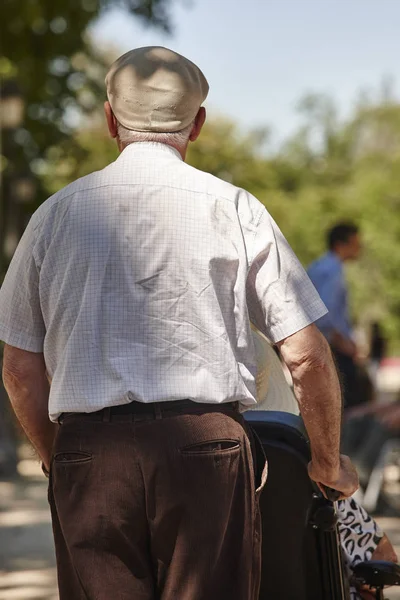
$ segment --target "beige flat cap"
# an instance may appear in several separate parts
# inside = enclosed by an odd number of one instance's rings
[[[173,132],[182,130],[192,122],[208,93],[208,82],[199,68],[189,60],[175,52],[163,47],[152,46],[134,49],[123,55],[113,63],[106,77],[107,95],[115,117],[125,128],[136,131]]]

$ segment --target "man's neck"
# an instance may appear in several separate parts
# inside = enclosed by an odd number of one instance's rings
[[[176,150],[180,155],[181,156],[183,161],[185,161],[188,146],[188,142],[184,147],[173,143],[157,142],[153,141],[155,142],[147,142],[150,143],[159,143],[172,148]],[[128,144],[124,144],[119,140],[121,139],[117,138],[117,143],[120,154],[127,146],[135,145],[133,144],[148,143],[139,141],[135,142],[132,142]]]

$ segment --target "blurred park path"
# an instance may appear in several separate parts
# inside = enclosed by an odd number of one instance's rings
[[[37,462],[29,456],[30,450],[23,448],[23,458],[19,464],[20,478],[7,481],[0,481],[0,600],[58,600],[54,550],[49,507],[47,501],[47,482]]]

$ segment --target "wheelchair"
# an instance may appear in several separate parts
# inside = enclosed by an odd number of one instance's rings
[[[307,466],[310,459],[309,442],[301,418],[293,414],[275,411],[249,411],[243,416],[260,441],[268,460],[268,480],[260,500],[263,542],[261,586],[259,600],[349,600],[350,595],[348,578],[342,559],[337,527],[335,503],[325,498],[316,485],[308,476]],[[353,570],[354,578],[361,584],[368,585],[374,589],[377,600],[384,600],[383,589],[385,585],[400,585],[400,566],[384,561],[369,561],[358,564]]]

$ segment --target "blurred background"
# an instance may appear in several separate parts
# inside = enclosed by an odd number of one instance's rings
[[[359,343],[368,362],[371,324],[379,323],[386,350],[378,369],[376,398],[396,400],[400,387],[400,67],[400,4],[395,0],[246,0],[67,0],[2,0],[0,7],[0,129],[0,282],[32,212],[49,196],[73,180],[105,165],[117,157],[116,147],[107,135],[101,107],[105,99],[104,77],[110,63],[123,52],[137,46],[165,45],[189,57],[203,70],[211,86],[207,101],[208,121],[200,138],[190,149],[188,162],[252,192],[267,206],[305,266],[325,250],[325,231],[339,220],[353,220],[360,226],[363,244],[362,259],[346,268],[351,288],[352,316],[356,324]],[[31,453],[11,417],[5,392],[0,386],[0,599],[56,599],[54,563],[44,483]],[[385,526],[400,538],[396,520],[386,517]]]

